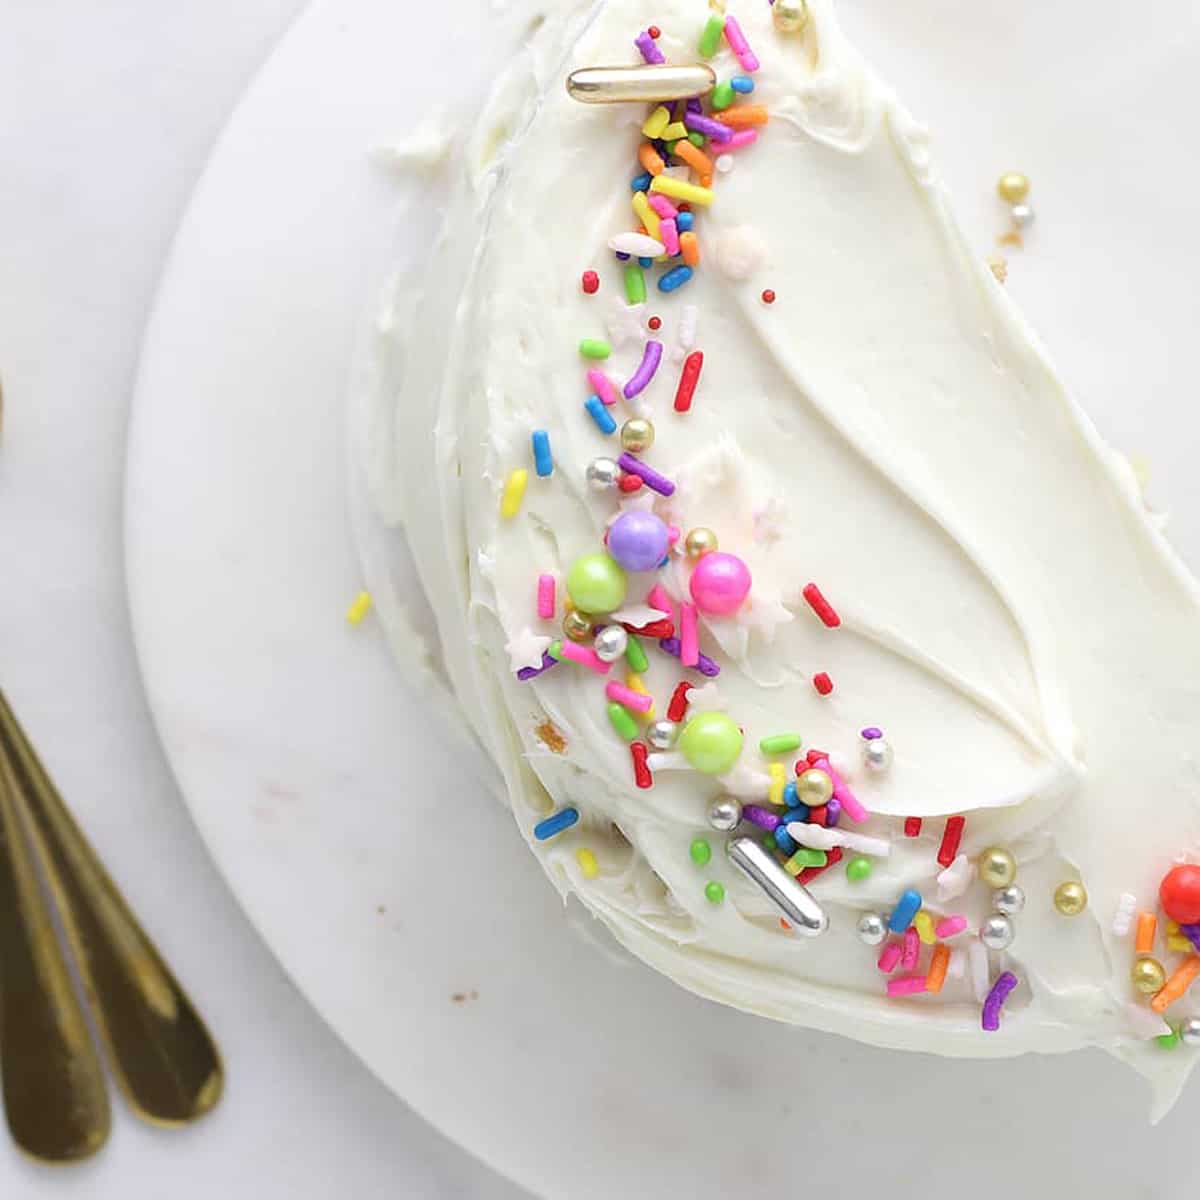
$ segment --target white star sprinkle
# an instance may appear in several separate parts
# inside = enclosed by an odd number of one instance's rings
[[[514,635],[506,642],[505,649],[509,655],[511,668],[514,673],[526,667],[537,668],[542,667],[543,655],[551,643],[551,638],[536,633],[527,625]]]
[[[614,300],[605,319],[605,326],[614,347],[621,347],[628,342],[643,341],[646,336],[644,322],[645,304],[628,305],[618,300]]]
[[[782,501],[776,497],[772,497],[763,507],[754,513],[755,534],[753,539],[760,544],[769,545],[781,540],[786,519],[786,509]]]
[[[753,592],[748,603],[738,613],[737,620],[740,625],[749,630],[757,630],[767,643],[773,642],[777,626],[791,622],[794,618],[793,614],[781,603],[777,597]]]

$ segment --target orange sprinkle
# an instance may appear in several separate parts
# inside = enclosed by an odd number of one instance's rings
[[[711,189],[713,185],[713,175],[711,174],[700,175],[699,181],[699,185],[704,188]]]
[[[639,162],[646,171],[653,176],[661,175],[665,167],[665,162],[650,143],[646,142],[639,147],[638,154]]]
[[[1171,975],[1164,986],[1153,998],[1150,1006],[1153,1011],[1160,1014],[1171,1004],[1183,995],[1200,973],[1200,954],[1191,954]]]
[[[1158,917],[1152,912],[1141,912],[1137,918],[1135,949],[1137,954],[1150,954],[1153,950]]]
[[[741,129],[765,125],[768,121],[768,113],[765,107],[761,105],[743,105],[729,108],[719,113],[719,119],[722,124],[735,129]]]
[[[700,250],[698,240],[694,232],[688,231],[679,235],[680,247],[684,263],[692,268],[700,264]]]
[[[696,146],[685,138],[677,143],[674,153],[676,157],[682,160],[695,170],[701,176],[712,175],[714,168],[712,160]]]
[[[934,950],[926,978],[926,991],[933,993],[940,992],[945,979],[950,957],[950,949],[945,943],[939,942]]]

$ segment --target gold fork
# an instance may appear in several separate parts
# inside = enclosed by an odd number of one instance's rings
[[[224,1074],[219,1052],[203,1021],[140,925],[70,814],[0,691],[0,779],[7,780],[11,803],[3,806],[9,851],[8,862],[18,878],[34,878],[29,861],[23,861],[24,833],[51,892],[115,1079],[136,1115],[158,1125],[179,1126],[210,1112],[222,1094]],[[53,1155],[28,1147],[38,1157],[80,1157],[99,1148],[108,1133],[107,1102],[97,1103],[90,1081],[80,1088],[80,1123],[91,1127],[91,1137],[82,1153]],[[9,1044],[1,1044],[6,1110],[16,1141],[25,1146],[17,1129],[40,1123],[23,1110],[41,1103],[33,1092],[9,1095]],[[49,991],[26,971],[27,1004],[49,1001]],[[15,890],[17,908],[29,921],[38,917],[27,888]],[[81,1080],[89,1078],[83,1064],[95,1051],[72,1038],[70,1045],[77,1053]],[[10,975],[6,944],[0,947],[0,978]],[[5,986],[0,1002],[21,1001]]]

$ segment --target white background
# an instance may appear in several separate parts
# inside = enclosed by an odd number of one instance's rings
[[[507,1197],[519,1194],[431,1131],[379,1085],[324,1027],[244,920],[192,828],[153,732],[134,659],[125,604],[121,535],[125,431],[140,338],[174,228],[220,128],[256,69],[302,5],[298,0],[207,0],[202,4],[136,0],[0,0],[0,371],[5,393],[5,426],[0,449],[0,682],[116,879],[209,1021],[227,1057],[229,1089],[218,1111],[192,1130],[163,1133],[134,1123],[114,1098],[114,1136],[100,1157],[78,1168],[50,1169],[28,1164],[0,1134],[0,1197],[83,1197],[93,1200],[257,1195],[298,1199],[340,1196]]]

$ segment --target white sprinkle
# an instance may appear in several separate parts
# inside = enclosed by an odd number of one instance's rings
[[[665,253],[665,247],[663,243],[647,235],[634,232],[625,232],[610,238],[608,245],[611,250],[620,253],[625,253],[635,257],[657,258]]]
[[[960,980],[964,978],[966,970],[967,960],[966,952],[961,948],[953,948],[947,964],[947,977],[956,980]]]
[[[652,773],[663,770],[678,770],[689,769],[690,765],[685,757],[681,752],[674,751],[650,752],[647,757],[647,766]]]
[[[962,896],[970,886],[975,876],[975,867],[965,854],[959,854],[950,865],[937,876],[937,894],[939,902],[945,902]]]
[[[990,974],[987,948],[977,938],[971,940],[968,944],[968,950],[971,973],[971,980],[974,994],[979,1003],[985,1001],[990,990]]]
[[[693,713],[707,711],[723,711],[727,708],[727,704],[716,683],[711,681],[702,686],[692,688],[687,694],[689,711]]]
[[[671,356],[674,362],[681,362],[688,352],[694,347],[696,340],[698,313],[698,308],[694,305],[686,305],[681,311],[677,334],[677,340],[671,351]]]
[[[1122,893],[1119,897],[1112,924],[1112,931],[1115,937],[1126,937],[1131,930],[1133,918],[1137,908],[1137,898],[1131,893]]]
[[[882,839],[803,822],[792,822],[787,825],[787,831],[795,841],[802,845],[819,850],[829,850],[839,845],[857,852],[881,858],[890,856],[891,843]]]

